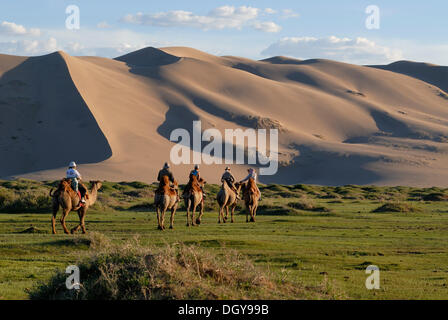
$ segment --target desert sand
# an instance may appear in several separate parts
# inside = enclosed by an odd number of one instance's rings
[[[284,57],[275,57],[259,61],[230,56],[218,57],[191,48],[172,47],[168,48],[146,48],[115,59],[96,57],[73,57],[62,51],[39,57],[18,57],[0,54],[0,178],[22,177],[43,180],[63,178],[68,161],[76,160],[85,179],[153,182],[158,171],[169,156],[174,143],[169,141],[170,132],[178,127],[191,130],[192,120],[202,120],[203,129],[216,128],[223,132],[227,128],[279,128],[280,168],[277,175],[260,177],[262,182],[290,184],[303,183],[331,185],[360,184],[428,186],[448,186],[448,67],[405,61],[385,66],[361,66],[320,59],[300,60]],[[224,165],[201,166],[202,175],[211,184],[219,181]],[[184,184],[191,166],[173,166],[174,175]],[[232,165],[233,171],[238,178],[244,178],[247,165]]]

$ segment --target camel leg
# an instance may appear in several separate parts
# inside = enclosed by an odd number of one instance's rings
[[[63,214],[60,220],[61,223],[64,230],[64,233],[69,234],[69,230],[68,230],[66,225],[65,220],[67,216],[70,211],[69,209],[64,208],[63,210]]]
[[[190,208],[191,202],[189,199],[187,202],[187,222],[186,226],[189,227],[190,225]]]
[[[82,233],[85,234],[86,234],[85,219],[86,214],[86,210],[83,210],[81,216],[81,223]]]
[[[227,205],[225,208],[226,212],[225,218],[223,220],[224,223],[226,223],[228,218],[229,213],[229,209]]]
[[[165,230],[164,221],[165,223],[165,214],[167,209],[165,208],[164,208],[161,213],[161,230]]]
[[[250,222],[249,221],[248,217],[250,212],[250,206],[246,206],[246,223]]]
[[[199,226],[201,223],[202,217],[204,213],[204,208],[203,201],[200,205],[200,212],[199,216],[196,221],[196,222]]]
[[[196,207],[193,203],[193,207],[191,221],[192,226],[196,226],[195,218],[196,208]]]
[[[254,211],[254,206],[252,206],[254,205],[250,206],[250,213],[251,217],[250,222],[255,222]]]
[[[160,209],[157,205],[156,209],[157,213],[158,229],[161,230],[162,230],[161,224],[160,213]]]
[[[81,227],[81,222],[82,224],[81,220],[82,222],[81,210],[78,210],[78,214],[80,222],[76,227],[72,228],[70,232],[72,233],[70,234],[73,234],[77,232]]]
[[[218,218],[218,223],[221,224],[221,218],[223,214],[223,208],[224,207],[220,206]]]
[[[53,202],[53,206],[52,225],[52,234],[56,234],[55,222],[57,214],[57,213],[59,210],[59,203]]]
[[[231,223],[234,223],[234,213],[236,206],[236,204],[234,204],[231,209]]]
[[[170,225],[170,229],[174,229],[174,218],[176,210],[176,206],[178,205],[174,205],[171,210]]]

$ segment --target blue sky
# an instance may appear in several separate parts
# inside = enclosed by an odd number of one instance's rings
[[[0,2],[0,52],[21,55],[39,55],[62,49],[73,55],[96,55],[114,57],[147,46],[188,46],[219,55],[234,55],[257,59],[278,55],[286,55],[304,59],[311,58],[325,58],[361,64],[389,63],[393,61],[405,59],[448,65],[448,20],[446,16],[448,5],[446,0],[409,1],[399,0],[380,1],[346,0],[337,1],[323,0],[306,1],[288,0],[227,1],[205,0],[190,1],[170,0],[165,1],[131,0],[126,1],[84,0],[17,0]],[[70,30],[66,28],[66,9],[67,5],[77,5],[80,11],[80,29]],[[369,15],[365,11],[369,5],[375,5],[379,9],[380,29],[368,29],[365,22]]]

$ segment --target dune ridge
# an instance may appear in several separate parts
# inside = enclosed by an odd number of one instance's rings
[[[170,132],[178,127],[191,131],[193,120],[202,120],[203,129],[270,128],[279,128],[280,166],[278,175],[260,177],[263,183],[308,183],[329,185],[358,184],[430,186],[448,186],[448,100],[444,96],[448,81],[443,76],[443,67],[426,64],[417,68],[410,62],[393,66],[359,66],[322,59],[300,60],[284,57],[275,57],[259,61],[234,56],[218,57],[190,48],[172,47],[168,48],[147,48],[113,59],[97,57],[74,57],[62,52],[39,57],[19,57],[0,55],[0,149],[3,157],[0,161],[0,177],[25,177],[43,180],[62,177],[65,165],[71,160],[77,160],[85,177],[117,181],[129,180],[154,181],[158,170],[165,161],[169,161],[169,153],[174,144],[169,141]],[[218,182],[224,165],[202,167],[203,176],[210,182]],[[190,166],[174,166],[174,172],[181,182],[185,182]],[[234,165],[237,177],[244,177],[247,165]]]

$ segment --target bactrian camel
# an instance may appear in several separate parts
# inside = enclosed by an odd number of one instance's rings
[[[217,200],[220,208],[219,211],[218,223],[221,223],[221,219],[224,224],[228,220],[229,208],[231,209],[231,222],[234,223],[234,211],[238,200],[237,196],[240,190],[240,185],[236,184],[237,189],[237,193],[233,190],[230,187],[226,181],[223,181],[221,188],[217,195]],[[224,217],[224,208],[226,210],[226,214]]]
[[[248,182],[243,184],[242,185],[243,200],[244,200],[246,208],[246,222],[249,222],[249,218],[248,217],[250,213],[250,217],[251,215],[250,222],[256,222],[255,221],[256,213],[257,211],[260,194],[257,187],[254,179],[250,178]]]
[[[203,192],[201,188],[207,183],[201,178],[198,180],[196,175],[190,175],[190,180],[186,187],[185,191],[183,195],[185,203],[185,206],[187,210],[187,226],[193,225],[193,226],[201,224],[201,220],[204,212]],[[199,216],[195,221],[195,214],[198,207],[199,209]],[[191,214],[191,221],[190,218],[190,212]]]
[[[57,190],[53,193],[53,188],[50,192],[50,196],[52,197],[52,207],[53,211],[52,222],[52,233],[56,235],[55,220],[60,207],[62,208],[62,216],[60,220],[65,233],[69,235],[69,230],[67,229],[65,221],[70,211],[77,211],[80,221],[79,225],[70,230],[72,234],[76,232],[81,228],[84,235],[86,233],[85,222],[85,218],[88,208],[92,206],[97,200],[98,192],[102,185],[101,181],[90,181],[91,187],[88,197],[84,206],[80,206],[80,200],[78,194],[71,188],[70,179],[63,179],[61,182]]]
[[[171,210],[170,229],[174,229],[174,216],[176,212],[178,205],[179,200],[177,192],[170,187],[170,182],[168,176],[163,176],[162,180],[160,183],[159,189],[156,191],[155,196],[154,204],[156,208],[158,224],[158,230],[165,230],[164,222],[166,210]],[[174,185],[176,190],[178,185],[175,180]]]

